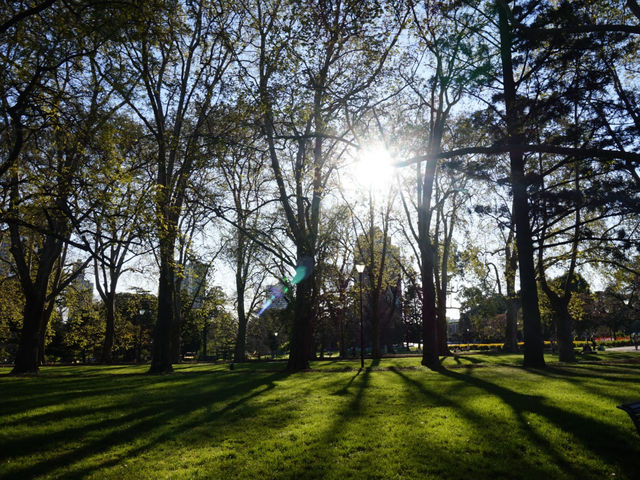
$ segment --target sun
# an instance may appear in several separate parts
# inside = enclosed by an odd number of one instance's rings
[[[369,189],[378,194],[383,194],[388,191],[390,187],[394,182],[394,177],[396,173],[396,169],[393,165],[395,161],[383,143],[374,142],[360,149],[352,166],[349,173],[355,187],[361,190],[365,190]]]

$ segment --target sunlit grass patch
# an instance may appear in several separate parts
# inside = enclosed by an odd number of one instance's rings
[[[40,378],[0,376],[0,478],[251,478],[450,478],[454,479],[513,478],[636,478],[640,440],[627,416],[614,406],[640,397],[640,372],[634,354],[605,354],[595,361],[566,365],[549,356],[547,369],[521,369],[521,356],[482,354],[446,358],[443,372],[433,372],[420,365],[420,357],[367,359],[363,371],[358,361],[312,361],[312,371],[287,375],[284,362],[247,362],[230,370],[228,364],[177,365],[175,374],[159,376],[146,375],[147,366],[101,367],[44,367]]]

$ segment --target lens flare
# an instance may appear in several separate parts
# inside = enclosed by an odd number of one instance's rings
[[[269,294],[267,299],[257,315],[260,316],[270,308],[285,309],[289,302],[286,294],[288,294],[292,286],[297,284],[309,277],[313,270],[313,260],[309,257],[304,257],[296,268],[295,276],[289,281],[285,276],[279,284],[269,287]]]

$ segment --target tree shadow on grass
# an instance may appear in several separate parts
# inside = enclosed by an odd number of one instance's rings
[[[526,433],[526,439],[546,454],[549,459],[571,478],[590,478],[594,475],[583,466],[573,464],[560,453],[560,446],[554,445],[540,433],[534,430],[527,420],[526,413],[536,413],[544,416],[564,430],[574,431],[576,425],[584,425],[589,420],[582,416],[546,405],[544,397],[521,394],[470,375],[444,369],[438,373],[458,383],[476,387],[499,398],[512,409],[520,426]],[[465,406],[459,401],[449,396],[445,397],[427,388],[421,383],[398,371],[393,371],[409,385],[419,391],[432,402],[452,407],[484,436],[483,443],[495,445],[505,444],[503,426],[496,422],[490,412],[476,411]],[[553,472],[548,466],[537,463],[538,458],[530,458],[517,451],[514,444],[514,467],[527,474],[529,478],[546,478]],[[593,449],[592,434],[602,428],[606,437],[603,442],[614,442],[616,453],[607,457],[611,462],[620,464],[621,456],[617,449],[623,447],[619,432],[610,432],[611,426],[604,424],[592,425],[589,435],[583,431],[578,433],[580,439]],[[477,463],[479,460],[468,459],[463,456],[456,456],[448,461],[460,464],[461,469],[470,472],[482,472],[483,466]],[[623,467],[626,472],[631,472],[631,464],[623,460]],[[503,455],[508,456],[510,452],[504,451]]]
[[[576,438],[583,446],[591,451],[594,456],[599,456],[610,464],[617,465],[632,479],[637,472],[634,457],[638,455],[637,449],[632,449],[624,432],[609,424],[571,411],[548,404],[544,397],[522,394],[477,377],[448,370],[444,370],[438,373],[446,377],[475,386],[499,398],[513,410],[521,426],[527,433],[532,442],[547,453],[565,472],[580,478],[584,475],[588,477],[590,472],[584,472],[581,467],[577,468],[558,453],[558,446],[552,444],[549,439],[532,428],[526,418],[526,413],[533,413],[544,417],[562,431],[567,432]]]
[[[126,405],[133,410],[124,415],[60,430],[56,432],[28,435],[0,445],[4,463],[10,458],[44,454],[45,458],[35,463],[29,462],[6,473],[6,478],[30,478],[54,472],[57,468],[65,467],[65,478],[81,478],[99,470],[121,463],[154,445],[178,436],[182,433],[203,424],[218,421],[224,416],[241,408],[244,415],[258,415],[260,408],[256,406],[246,406],[247,402],[275,388],[275,382],[288,376],[284,372],[262,377],[231,375],[234,382],[224,387],[201,391],[202,385],[191,386],[191,391],[169,394],[157,400],[138,405]],[[133,447],[85,467],[73,468],[73,464],[117,447],[126,447],[130,442]],[[219,402],[224,399],[231,399],[222,408],[211,410],[212,403]],[[81,447],[68,451],[62,447],[83,442]],[[46,450],[62,449],[61,453],[55,452],[49,456]],[[170,384],[174,376],[168,376],[165,381]],[[186,420],[177,422],[181,417]],[[202,410],[198,415],[193,413]]]
[[[325,478],[332,468],[333,463],[336,459],[330,449],[335,444],[342,438],[348,425],[363,415],[363,401],[365,393],[370,384],[371,373],[380,363],[380,359],[373,359],[370,365],[358,370],[348,381],[331,395],[346,397],[351,396],[340,411],[336,412],[334,421],[330,423],[326,429],[314,440],[313,460],[306,458],[301,458],[295,464],[297,468],[287,473],[287,478]],[[366,446],[359,446],[355,449],[361,448],[364,450]]]
[[[348,395],[350,394],[349,390],[352,385],[354,381],[360,374],[360,370],[358,370],[350,379],[346,384],[330,395],[336,395],[341,396]]]
[[[640,376],[640,370],[637,368],[628,370],[617,366],[600,366],[596,369],[588,369],[574,365],[567,365],[563,366],[548,366],[543,369],[534,369],[528,370],[530,373],[551,379],[556,379],[568,382],[585,392],[593,394],[596,393],[600,396],[609,398],[615,403],[624,403],[628,398],[633,386],[637,387],[635,396],[640,396],[640,388],[637,381]],[[613,389],[609,386],[600,384],[600,380],[618,384],[621,387]]]
[[[486,364],[487,362],[481,359],[476,358],[471,355],[453,355],[453,358],[457,365],[464,366],[466,365],[464,364]]]
[[[102,397],[123,392],[131,388],[138,388],[144,375],[140,375],[122,377],[118,376],[108,380],[109,386],[97,386],[97,378],[91,378],[52,380],[43,378],[34,380],[27,383],[7,385],[5,392],[6,397],[0,404],[0,416],[10,415],[22,413],[26,410],[35,410],[90,397]],[[37,388],[33,385],[33,381],[38,382]],[[35,387],[39,394],[34,395]]]

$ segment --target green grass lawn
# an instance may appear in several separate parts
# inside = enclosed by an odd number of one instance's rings
[[[231,372],[227,365],[179,365],[171,376],[148,376],[144,366],[84,367],[46,367],[38,378],[8,377],[9,368],[0,369],[0,478],[132,478],[236,478],[259,479],[283,478],[478,479],[634,479],[640,476],[640,438],[627,415],[614,406],[640,398],[640,354],[604,353],[571,365],[557,363],[551,356],[546,370],[527,370],[519,367],[521,356],[482,354],[447,358],[443,372],[432,372],[419,365],[420,358],[394,358],[366,364],[368,369],[358,372],[359,361],[321,361],[313,363],[313,371],[291,375],[283,372],[284,362],[240,364]]]

